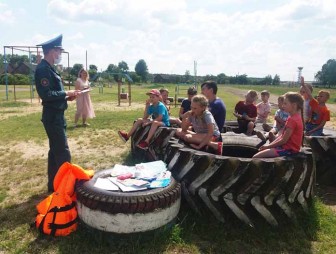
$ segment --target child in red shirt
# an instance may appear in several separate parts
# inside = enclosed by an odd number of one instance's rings
[[[294,154],[300,151],[301,146],[303,137],[303,122],[302,118],[303,104],[303,98],[299,93],[289,92],[284,95],[285,98],[283,106],[284,110],[290,114],[286,122],[283,133],[279,136],[272,142],[270,144],[261,146],[258,153],[253,156],[253,158],[269,158],[273,157],[286,156]]]
[[[307,121],[305,124],[305,135],[310,136],[319,136],[323,135],[323,129],[326,122],[326,121],[330,121],[330,112],[326,105],[327,100],[329,99],[330,95],[329,91],[324,90],[320,90],[318,94],[317,99],[313,98],[311,91],[308,86],[304,83],[304,79],[302,76],[301,81],[301,86],[302,86],[309,101],[310,111],[310,115],[309,113]]]
[[[247,135],[252,136],[255,125],[255,121],[257,116],[257,109],[255,105],[254,104],[258,97],[258,96],[257,92],[253,90],[249,90],[245,97],[245,101],[240,101],[236,104],[235,109],[234,116],[237,117],[238,124],[239,128],[238,132],[240,133],[244,133]]]

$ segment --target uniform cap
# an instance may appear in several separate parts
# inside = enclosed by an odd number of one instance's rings
[[[147,95],[151,95],[152,94],[157,96],[161,96],[160,91],[156,89],[151,89],[153,90],[149,90],[151,91],[145,94]]]
[[[61,48],[59,49],[63,50],[62,45],[62,34],[58,36],[57,37],[52,39],[48,41],[37,45],[38,46],[42,46],[43,50],[45,50],[55,48]]]

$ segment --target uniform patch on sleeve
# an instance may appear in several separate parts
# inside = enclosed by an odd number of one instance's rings
[[[43,78],[42,80],[41,78],[41,85],[44,86],[48,86],[49,84],[49,80],[47,78]]]

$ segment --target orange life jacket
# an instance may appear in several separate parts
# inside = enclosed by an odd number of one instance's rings
[[[55,192],[50,195],[39,203],[36,207],[39,214],[37,216],[35,222],[36,226],[42,233],[55,236],[65,236],[76,230],[78,217],[76,206],[75,184],[76,180],[89,180],[94,174],[93,170],[85,170],[77,165],[66,162],[59,168],[53,183],[54,185]]]

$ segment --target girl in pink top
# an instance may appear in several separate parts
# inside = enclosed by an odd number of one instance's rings
[[[303,122],[302,118],[303,106],[303,99],[301,95],[297,93],[293,92],[289,92],[284,95],[285,98],[283,106],[284,110],[290,114],[285,124],[283,133],[272,142],[270,144],[261,146],[258,153],[253,156],[253,158],[267,158],[283,156],[287,156],[299,152],[301,147],[303,136]]]

